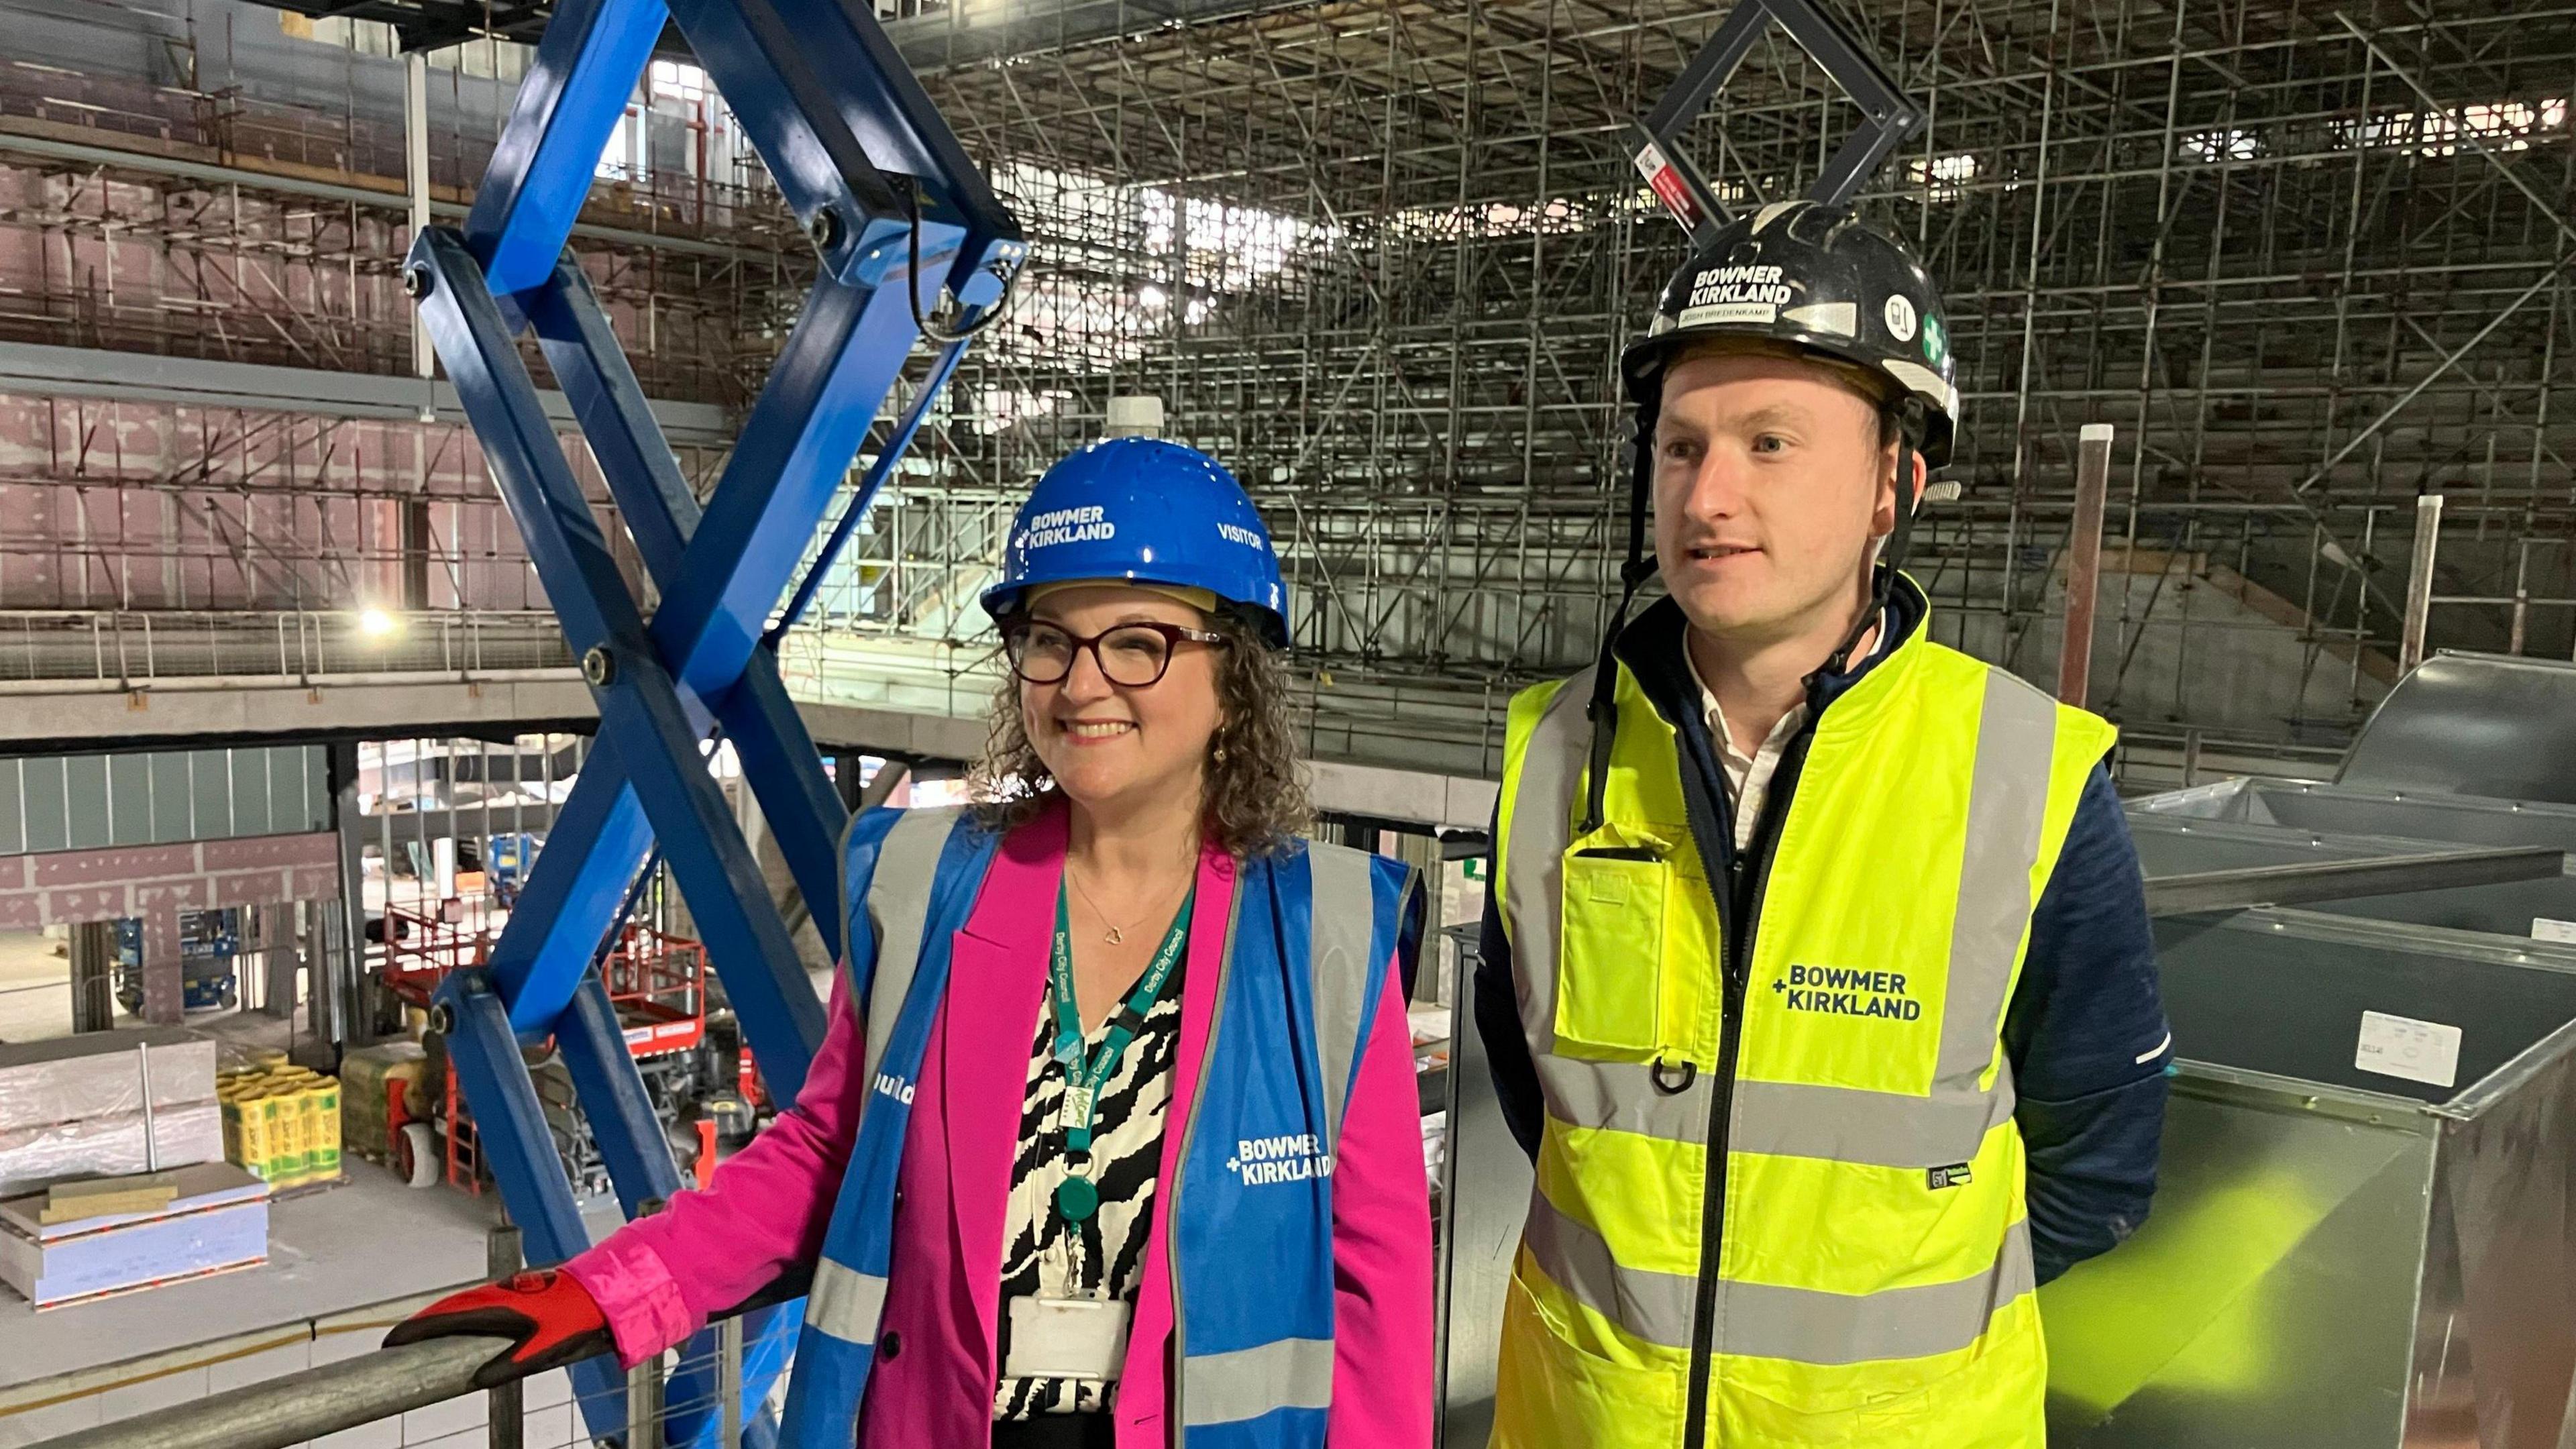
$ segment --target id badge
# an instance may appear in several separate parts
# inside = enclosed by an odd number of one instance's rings
[[[1068,1083],[1062,1098],[1058,1116],[1059,1128],[1068,1131],[1089,1127],[1094,1108],[1094,1093],[1091,1089]]]
[[[1011,1348],[1003,1371],[1006,1377],[1111,1381],[1119,1377],[1128,1338],[1131,1305],[1125,1301],[1031,1296],[1010,1299]]]

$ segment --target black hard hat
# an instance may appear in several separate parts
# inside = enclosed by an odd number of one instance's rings
[[[1801,200],[1773,203],[1726,226],[1675,275],[1662,294],[1648,333],[1622,354],[1622,374],[1643,435],[1650,434],[1667,360],[1686,345],[1716,337],[1773,341],[1848,362],[1887,380],[1890,407],[1911,395],[1923,404],[1923,433],[1918,447],[1928,467],[1948,462],[1958,406],[1954,359],[1939,293],[1905,243],[1862,222],[1851,209]]]

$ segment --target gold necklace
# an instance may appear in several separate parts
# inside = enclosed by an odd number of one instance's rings
[[[1109,921],[1106,913],[1084,885],[1068,860],[1064,874],[1099,919],[1105,924]],[[1124,928],[1113,924],[1107,925],[1104,940],[1108,944],[1123,944],[1124,930],[1143,923],[1156,913],[1150,908]]]

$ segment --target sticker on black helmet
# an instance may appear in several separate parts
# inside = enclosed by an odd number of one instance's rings
[[[1679,324],[1686,328],[1731,324],[1756,324],[1768,326],[1776,322],[1779,309],[1775,304],[1764,302],[1727,302],[1685,309],[1680,315]]]
[[[1922,320],[1923,334],[1922,349],[1927,360],[1937,369],[1947,358],[1947,345],[1945,331],[1938,316],[1927,313]]]
[[[1887,296],[1883,310],[1883,318],[1890,333],[1898,343],[1909,341],[1915,336],[1917,322],[1915,308],[1908,298],[1900,293]]]
[[[1845,337],[1855,336],[1857,329],[1857,305],[1849,301],[1812,304],[1788,309],[1781,314],[1781,320],[1813,333]]]
[[[1959,394],[1957,388],[1932,369],[1904,358],[1883,358],[1879,364],[1882,369],[1910,391],[1920,395],[1927,404],[1947,416],[1956,418],[1959,408]]]
[[[1729,323],[1751,323],[1770,325],[1776,321],[1779,309],[1793,301],[1792,289],[1783,282],[1783,268],[1777,265],[1742,264],[1711,267],[1698,272],[1677,321],[1684,328]]]

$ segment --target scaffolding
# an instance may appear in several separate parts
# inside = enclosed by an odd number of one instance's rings
[[[2103,602],[2110,635],[2093,702],[2149,725],[2221,722],[2199,664],[2270,632],[2302,686],[2272,718],[2225,721],[2250,735],[2333,740],[2391,678],[2416,494],[2447,492],[2436,644],[2564,656],[2574,643],[2568,405],[2558,402],[2575,163],[2576,11],[2532,3],[2426,21],[2393,5],[2318,16],[2277,3],[1915,3],[1840,7],[1927,107],[1931,123],[1864,196],[1868,211],[1912,237],[1946,290],[1966,401],[1957,502],[1935,508],[1915,547],[1947,641],[2052,678],[2057,579],[2081,424],[2117,426],[2108,546],[2131,586]],[[934,472],[908,482],[826,604],[826,624],[861,634],[967,639],[1010,504],[1044,462],[1098,432],[1111,394],[1162,395],[1174,435],[1226,459],[1251,487],[1284,543],[1321,728],[1352,687],[1485,698],[1583,663],[1614,591],[1623,430],[1614,359],[1680,257],[1681,238],[1646,196],[1624,132],[1718,20],[1721,6],[1544,0],[1284,8],[1062,47],[1038,15],[1010,64],[934,69],[927,81],[1040,242],[1012,321],[961,371]],[[1777,33],[1742,68],[1695,134],[1703,162],[1733,205],[1794,196],[1858,117],[1796,46]]]
[[[1613,597],[1625,426],[1614,362],[1682,248],[1631,165],[1627,130],[1724,13],[1697,0],[1392,0],[1319,6],[1198,0],[1175,21],[1093,4],[947,8],[880,4],[893,37],[1034,237],[1037,262],[783,652],[791,675],[821,692],[975,707],[992,676],[978,610],[1012,507],[1044,464],[1099,433],[1112,395],[1163,397],[1171,435],[1214,451],[1249,484],[1283,544],[1315,747],[1397,760],[1429,738],[1444,769],[1491,757],[1510,690],[1582,663]],[[1966,402],[1953,502],[1933,507],[1915,545],[1943,640],[2051,680],[2078,428],[2116,427],[2093,701],[2137,735],[2334,745],[2393,679],[2417,495],[2443,493],[2433,644],[2563,657],[2576,649],[2576,420],[2560,400],[2576,180],[2576,8],[2535,0],[2428,19],[2393,3],[2314,13],[2277,0],[1905,0],[1840,9],[1931,117],[1862,203],[1913,239],[1945,287]],[[0,338],[402,374],[410,339],[389,269],[403,231],[399,115],[378,103],[388,60],[315,46],[350,75],[342,107],[262,102],[193,57],[158,81],[0,64],[0,245],[36,259],[0,293]],[[0,467],[0,608],[87,610],[326,607],[391,596],[415,608],[535,608],[532,580],[460,427],[52,398]],[[595,188],[576,244],[652,392],[732,408],[782,337],[811,260],[721,114],[678,67],[639,88],[636,130]],[[1784,35],[1753,53],[1693,134],[1701,161],[1732,206],[1793,196],[1859,117]],[[436,105],[432,176],[442,206],[481,164],[498,103],[458,78]],[[10,147],[72,131],[129,162],[47,160]],[[682,452],[701,486],[724,458],[715,441]],[[192,28],[262,12],[206,0]],[[170,172],[168,158],[226,168],[221,185]],[[2227,679],[2283,681],[2249,704]]]
[[[0,58],[0,506],[0,609],[143,612],[416,610],[507,617],[546,606],[462,418],[431,419],[432,388],[380,388],[353,406],[320,407],[296,390],[313,378],[411,378],[414,312],[395,272],[409,231],[402,114],[381,105],[384,77],[403,65],[330,45],[267,38],[267,64],[311,69],[294,99],[262,98],[232,70],[234,31],[269,13],[223,4],[193,9],[183,34],[163,34],[156,77]],[[722,423],[764,375],[811,274],[810,249],[691,68],[665,62],[646,83],[584,212],[575,250],[648,391]],[[497,92],[446,68],[430,86],[427,187],[434,215],[461,211],[489,156]],[[138,355],[196,364],[194,392],[177,397],[160,373],[10,393],[9,379],[63,370],[67,358]],[[701,481],[723,462],[725,428],[676,440],[685,476]],[[574,457],[615,538],[623,534],[586,451]],[[152,31],[167,15],[105,5],[110,20]]]

